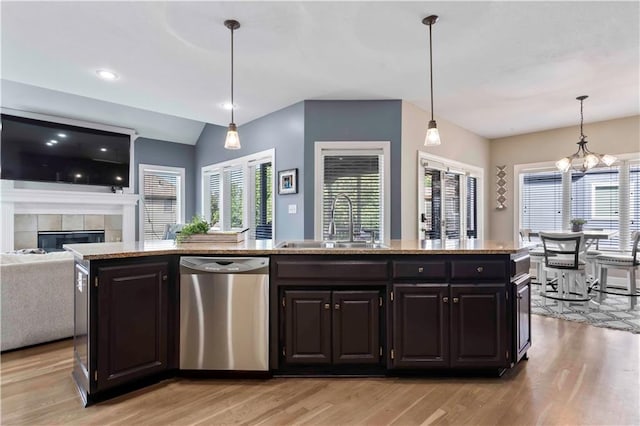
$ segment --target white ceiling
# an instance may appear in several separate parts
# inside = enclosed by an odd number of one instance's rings
[[[236,123],[242,124],[302,100],[319,99],[404,99],[429,111],[428,68],[428,28],[420,22],[428,14],[440,14],[440,21],[433,27],[435,115],[488,138],[494,138],[578,124],[580,94],[591,95],[585,103],[585,123],[640,114],[640,2],[177,2],[1,2],[2,33],[2,79],[179,117],[226,126],[231,114],[219,106],[230,99],[230,32],[222,23],[231,17],[240,21],[241,27],[235,34],[235,79]],[[116,82],[105,82],[94,77],[97,68],[114,69],[122,77]]]

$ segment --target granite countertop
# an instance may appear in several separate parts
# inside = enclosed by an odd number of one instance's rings
[[[278,242],[273,242],[269,240],[248,240],[238,243],[177,243],[172,240],[164,240],[140,242],[133,242],[70,244],[64,245],[65,249],[71,252],[77,257],[87,260],[109,259],[177,254],[182,255],[245,255],[249,256],[281,254],[312,254],[331,255],[358,254],[379,255],[402,254],[507,254],[526,253],[528,250],[526,246],[514,241],[502,241],[463,239],[461,240],[447,240],[443,242],[439,240],[393,240],[387,243],[388,248],[276,248]]]

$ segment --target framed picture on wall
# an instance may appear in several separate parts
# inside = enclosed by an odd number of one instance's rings
[[[285,170],[278,172],[278,193],[283,195],[286,194],[294,194],[298,192],[297,180],[298,170],[297,168],[293,169]]]

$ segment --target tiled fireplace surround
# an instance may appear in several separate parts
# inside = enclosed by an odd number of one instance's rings
[[[106,242],[120,241],[129,242],[135,241],[135,214],[138,198],[138,194],[116,194],[104,192],[91,192],[60,190],[15,188],[7,182],[3,180],[1,195],[1,251],[5,252],[23,248],[37,248],[37,231],[63,231],[104,230]]]

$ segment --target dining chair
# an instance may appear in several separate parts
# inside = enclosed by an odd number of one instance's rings
[[[590,299],[586,282],[584,254],[584,245],[585,241],[583,232],[559,233],[547,233],[541,232],[540,237],[542,241],[544,253],[544,273],[555,273],[557,278],[557,289],[554,295],[546,291],[541,295],[556,300],[570,302],[588,302]]]
[[[531,267],[535,269],[535,281],[532,280],[534,283],[543,284],[544,279],[546,279],[543,267],[544,256],[544,252],[540,244],[535,244],[532,240],[530,235],[532,231],[531,229],[519,229],[520,240],[522,244],[527,244],[529,248],[529,252],[530,260]]]
[[[597,264],[600,271],[599,288],[599,301],[602,302],[606,298],[606,294],[615,294],[629,296],[629,305],[630,309],[634,309],[639,295],[636,284],[636,271],[640,265],[640,261],[638,253],[638,247],[640,243],[640,231],[635,231],[632,237],[632,248],[631,252],[614,253],[601,254],[596,259]],[[608,292],[608,273],[609,269],[616,269],[623,270],[627,273],[628,279],[626,288],[622,288],[626,293]],[[621,288],[611,286],[611,288],[619,289]]]
[[[591,278],[593,283],[598,276],[599,278],[599,268],[596,260],[599,255],[603,254],[599,249],[599,239],[595,239],[595,248],[590,248],[590,247],[586,250],[585,257],[587,272],[587,279]],[[589,230],[594,231],[603,231],[605,228],[589,228]]]

